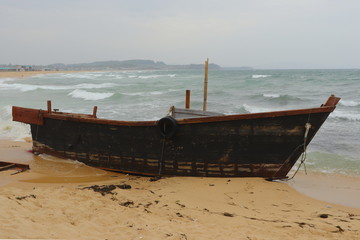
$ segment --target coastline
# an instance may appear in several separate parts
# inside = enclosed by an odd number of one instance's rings
[[[313,172],[306,174],[299,172],[295,178],[289,181],[288,184],[297,191],[318,200],[329,202],[331,204],[337,204],[341,205],[360,209],[360,177],[349,176],[343,175],[333,174],[315,173]]]
[[[360,208],[350,207],[329,203],[337,193],[336,179],[324,182],[329,176],[321,177],[314,175],[309,176],[297,175],[290,183],[278,182],[269,182],[259,178],[213,178],[171,177],[152,182],[149,177],[134,176],[117,173],[112,173],[88,167],[82,164],[62,160],[50,159],[45,160],[30,153],[31,143],[0,140],[0,161],[30,162],[30,170],[18,174],[10,175],[17,171],[13,169],[0,172],[1,226],[0,238],[99,238],[156,239],[223,239],[224,237],[234,239],[308,239],[358,239],[360,235]],[[87,188],[95,184],[100,185],[115,186],[113,190],[103,195]],[[323,196],[325,201],[317,200],[303,194],[304,189],[319,193],[326,192]],[[346,189],[340,189],[344,200],[347,196]],[[129,184],[132,189],[123,189],[116,186],[124,186]],[[348,181],[340,184],[350,184],[352,180]],[[353,190],[360,191],[356,186]]]
[[[87,72],[95,72],[90,70],[78,71],[69,71],[61,70],[59,71],[32,71],[14,72],[0,72],[0,78],[26,78],[37,75],[48,74],[64,73],[68,73]]]

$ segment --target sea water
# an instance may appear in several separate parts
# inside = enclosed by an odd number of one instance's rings
[[[207,110],[226,114],[249,113],[317,107],[324,103],[332,93],[342,98],[336,109],[329,117],[317,134],[307,149],[306,165],[308,170],[360,176],[360,70],[210,70],[209,74]],[[191,90],[191,109],[202,109],[203,99],[203,85],[204,73],[200,70],[135,70],[133,71],[96,72],[67,73],[47,74],[34,76],[26,79],[7,78],[0,79],[0,139],[20,140],[30,135],[29,125],[11,121],[11,107],[16,106],[46,109],[46,100],[52,100],[52,107],[61,111],[92,114],[93,106],[98,106],[98,117],[119,120],[157,120],[166,115],[171,106],[184,107],[186,89]]]

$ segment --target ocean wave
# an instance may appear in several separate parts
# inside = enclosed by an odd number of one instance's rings
[[[271,75],[265,75],[255,74],[251,76],[253,77],[252,78],[256,79],[257,78],[264,78],[271,77]]]
[[[57,78],[61,77],[62,78],[79,79],[93,79],[98,77],[102,77],[107,73],[97,72],[86,72],[82,73],[80,72],[78,73],[56,73],[51,76],[53,76]]]
[[[270,109],[262,107],[255,106],[251,106],[247,104],[243,104],[243,109],[246,109],[244,110],[250,113],[255,113],[264,112],[275,111],[272,109]]]
[[[10,81],[14,81],[18,79],[15,78],[0,78],[0,84],[6,82]]]
[[[288,104],[293,102],[297,102],[302,99],[300,99],[300,98],[285,94],[285,95],[274,93],[265,93],[260,96],[266,99],[266,101],[268,101],[282,105],[288,105]]]
[[[263,94],[264,97],[269,98],[278,98],[282,95],[278,94]]]
[[[111,88],[116,86],[119,84],[111,83],[105,83],[97,84],[85,83],[81,83],[83,84],[79,84],[72,86],[72,87],[84,89],[94,89],[107,88]]]
[[[25,124],[17,122],[12,121],[12,107],[7,105],[0,108],[0,139],[8,139],[18,141],[23,141],[25,137],[30,137],[30,128],[28,124]]]
[[[107,88],[111,88],[117,86],[117,84],[111,83],[107,83],[95,84],[85,83],[74,85],[62,85],[64,86],[56,85],[38,85],[26,84],[12,83],[14,84],[2,83],[4,84],[0,84],[1,89],[8,90],[19,90],[22,92],[34,91],[39,89],[46,90],[59,90],[80,89],[92,89]]]
[[[176,76],[176,74],[171,74],[159,75],[153,74],[155,75],[148,75],[138,76],[138,78],[143,79],[159,78],[162,77],[170,77],[172,78]]]
[[[128,93],[130,92],[125,93],[121,93],[122,95],[131,96],[143,96],[160,95],[165,94],[171,92],[180,91],[176,89],[169,89],[164,91],[159,91],[143,92],[136,92],[130,93],[132,92]]]
[[[353,175],[353,174],[357,175],[360,173],[359,169],[360,165],[360,159],[356,159],[351,157],[332,153],[314,152],[309,152],[307,155],[306,165],[307,165],[309,170],[311,171],[327,173],[335,173],[347,175]]]
[[[353,107],[360,106],[360,102],[358,102],[351,100],[341,100],[339,103],[340,105],[348,107]]]
[[[105,93],[101,93],[89,92],[84,90],[76,89],[68,94],[68,95],[73,97],[74,98],[78,98],[86,100],[100,100],[108,98],[114,95],[114,93],[107,92]]]
[[[349,121],[360,121],[360,114],[357,112],[345,112],[337,110],[330,114],[329,118],[342,120]]]

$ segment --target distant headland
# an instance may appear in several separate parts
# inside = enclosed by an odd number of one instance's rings
[[[102,70],[161,70],[194,69],[203,69],[205,65],[201,64],[173,65],[168,65],[161,61],[134,59],[136,60],[112,61],[98,61],[89,63],[85,63],[67,64],[60,63],[45,65],[15,65],[11,64],[3,65],[0,64],[0,71],[40,71],[38,70],[47,71],[82,71],[91,70],[91,71]],[[209,63],[209,69],[218,70],[223,69],[222,67],[214,63]],[[252,70],[252,67],[240,67],[235,69],[244,70]]]

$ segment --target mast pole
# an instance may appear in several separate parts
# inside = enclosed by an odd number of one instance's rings
[[[208,80],[208,64],[209,60],[208,58],[205,62],[205,66],[204,81],[204,96],[203,107],[203,111],[206,111],[207,107],[207,96]]]

